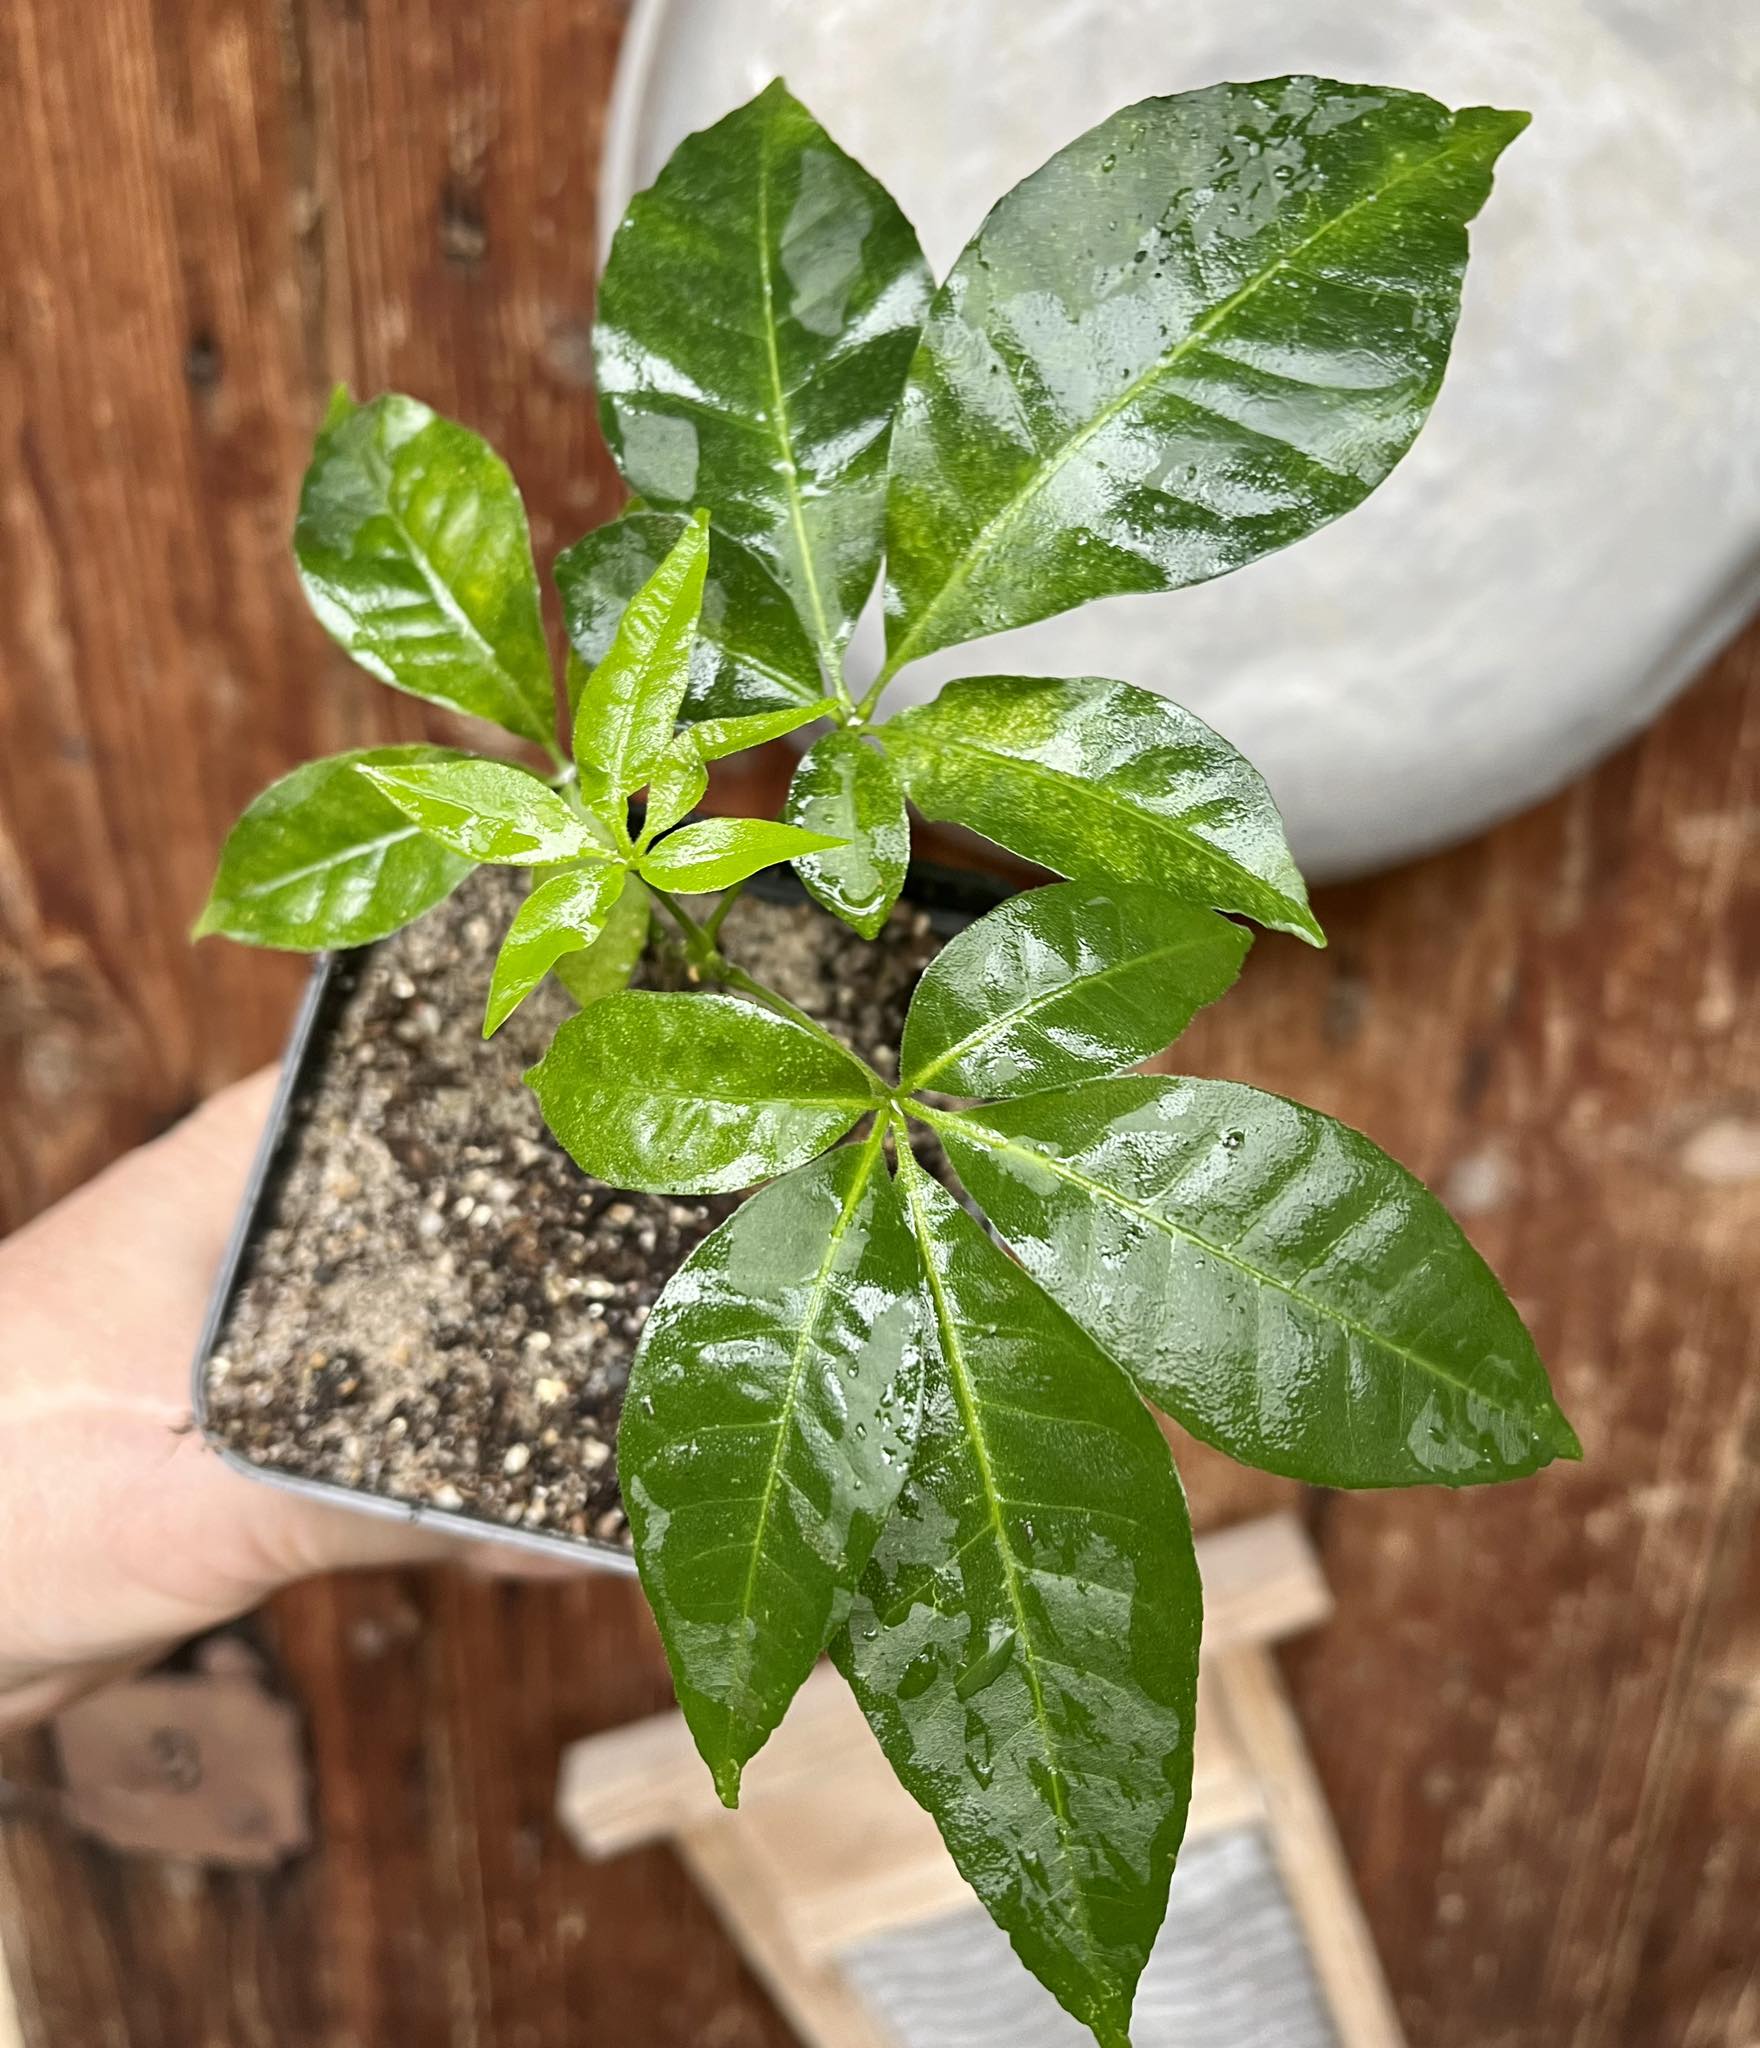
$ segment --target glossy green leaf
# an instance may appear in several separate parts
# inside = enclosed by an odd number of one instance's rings
[[[608,650],[574,696],[574,751],[584,798],[594,807],[607,810],[644,785],[673,737],[688,680],[691,651],[702,602],[710,542],[706,519],[700,515],[685,525],[680,538],[624,609]]]
[[[1172,902],[1155,891],[1113,884],[1103,889],[1072,881],[1027,891],[959,932],[930,964],[914,992],[901,1047],[901,1087],[964,1096],[1020,1096],[1118,1072],[1159,1051],[1181,1033],[1199,1008],[1217,999],[1234,983],[1250,942],[1248,932],[1211,912]]]
[[[648,892],[638,876],[626,872],[624,885],[605,920],[600,936],[584,951],[564,954],[554,964],[554,972],[575,1002],[583,1008],[625,989],[647,946],[652,908]]]
[[[893,435],[887,527],[890,666],[1111,593],[1168,590],[1216,576],[1294,541],[1359,503],[1408,449],[1438,392],[1457,318],[1470,222],[1489,194],[1493,162],[1528,117],[1481,107],[1456,113],[1416,93],[1297,77],[1211,88],[1127,107],[1067,146],[993,208],[933,301]]]
[[[309,762],[269,786],[246,809],[226,839],[211,895],[193,930],[194,938],[218,933],[250,944],[306,951],[355,946],[386,937],[446,897],[474,865],[428,837],[358,771],[362,766],[401,767],[461,760],[466,757],[434,746],[409,745],[357,750]]]
[[[486,863],[535,866],[608,856],[600,837],[539,776],[507,763],[470,757],[455,757],[429,763],[362,766],[360,773],[424,833],[473,860]]]
[[[302,491],[295,533],[295,555],[309,601],[328,632],[363,667],[394,687],[491,721],[540,745],[554,742],[554,686],[524,508],[509,472],[485,442],[411,398],[389,394],[357,407],[340,392],[319,434]]]
[[[536,883],[508,926],[493,969],[483,1031],[484,1037],[492,1036],[563,955],[584,951],[595,943],[624,886],[627,870],[609,862],[567,870]]]
[[[694,809],[708,788],[709,769],[692,730],[686,727],[676,735],[656,764],[646,795],[643,828],[644,837],[656,836],[676,825]]]
[[[804,855],[795,860],[797,873],[816,900],[870,940],[882,929],[904,882],[910,854],[910,828],[902,782],[894,761],[857,733],[836,730],[819,739],[798,764],[789,789],[784,814],[789,823],[842,842],[830,850]]]
[[[788,596],[757,557],[718,529],[714,534],[683,708],[685,716],[734,716],[819,701],[824,687],[817,657]],[[569,666],[571,702],[585,676],[608,652],[626,606],[686,530],[687,520],[676,514],[627,511],[560,554],[554,568],[570,639],[578,659]]]
[[[1146,884],[1183,901],[1241,915],[1316,943],[1324,944],[1264,779],[1220,736],[1184,708],[1130,684],[1098,678],[1053,679],[998,676],[952,681],[933,701],[903,713],[881,729],[885,746],[899,764],[911,800],[928,818],[958,822],[1009,849],[1073,879]]]
[[[963,1180],[1025,1264],[1168,1414],[1244,1463],[1316,1483],[1359,1488],[1431,1482],[1458,1485],[1511,1478],[1581,1453],[1524,1326],[1493,1275],[1434,1196],[1360,1134],[1312,1110],[1233,1082],[1127,1077],[934,1120]]]
[[[1160,1925],[1190,1793],[1201,1596],[1185,1502],[1165,1441],[1125,1378],[905,1151],[899,1177],[925,1269],[930,1306],[923,1414],[913,1466],[834,1650],[899,1778],[935,1818],[957,1864],[1034,1974],[1110,2048],[1125,2043],[1134,1988]]]
[[[828,700],[819,699],[810,704],[789,706],[752,714],[704,718],[691,724],[688,729],[701,756],[711,762],[764,744],[795,731],[828,712]]]
[[[619,1474],[641,1572],[667,1651],[681,1708],[726,1804],[736,1804],[741,1768],[763,1745],[843,1617],[903,1478],[914,1445],[920,1406],[919,1279],[913,1247],[877,1136],[866,1144],[841,1147],[756,1193],[690,1255],[654,1306],[632,1371],[618,1436]]]
[[[544,1058],[526,1074],[553,1132],[584,1171],[614,1186],[660,1193],[712,1193],[740,1189],[804,1163],[841,1137],[875,1102],[871,1077],[859,1063],[800,1025],[757,1006],[724,995],[627,992],[594,1003],[562,1025]]]
[[[700,893],[726,888],[749,877],[763,868],[832,846],[835,842],[823,834],[805,831],[792,825],[764,820],[716,817],[684,825],[653,846],[642,856],[641,871],[651,883],[671,893]]]
[[[790,596],[814,646],[832,663],[872,586],[881,552],[887,435],[928,297],[929,279],[913,232],[888,195],[776,81],[750,102],[680,144],[653,187],[636,197],[618,229],[600,287],[594,344],[604,432],[632,489],[658,510],[709,506],[716,526],[757,553]]]

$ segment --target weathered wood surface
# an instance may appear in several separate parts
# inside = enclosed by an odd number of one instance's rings
[[[1241,989],[1182,1048],[1193,1065],[1293,1092],[1360,1123],[1444,1190],[1529,1311],[1589,1450],[1585,1466],[1494,1495],[1328,1499],[1312,1506],[1339,1612],[1288,1668],[1411,2037],[1429,2048],[1752,2048],[1760,2027],[1760,1399],[1753,1306],[1760,1220],[1760,1049],[1754,998],[1760,808],[1760,632],[1754,632],[1646,737],[1565,797],[1460,852],[1322,899],[1331,952],[1263,941]],[[283,961],[183,939],[223,826],[257,784],[313,751],[423,729],[416,709],[354,676],[306,616],[285,555],[294,481],[329,380],[409,387],[493,435],[527,486],[542,557],[614,503],[586,388],[594,162],[623,8],[613,0],[105,0],[13,0],[0,14],[0,505],[0,1223],[18,1221],[277,1043],[300,973]],[[587,2041],[755,2048],[787,2038],[674,1862],[655,1850],[594,1870],[563,1847],[549,1816],[561,1744],[666,1703],[664,1672],[631,1586],[489,1587],[440,1576],[309,1586],[277,1603],[265,1633],[311,1722],[322,1849],[275,1879],[208,1878],[111,1860],[23,1812],[0,1830],[0,1914],[28,2047],[312,2044],[312,2048],[555,2048]],[[1187,1475],[1212,1525],[1289,1493],[1195,1455]],[[7,1759],[24,1784],[44,1768],[28,1742]]]

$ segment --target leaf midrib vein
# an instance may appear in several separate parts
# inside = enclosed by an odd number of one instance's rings
[[[1443,145],[1416,164],[1400,166],[1396,173],[1333,216],[1226,297],[1168,352],[1160,355],[1025,480],[981,526],[955,566],[885,665],[888,676],[906,665],[929,623],[943,610],[950,597],[966,587],[979,563],[988,558],[1035,497],[1083,448],[1133,404],[1147,387],[1172,371],[1185,357],[1200,348],[1242,305],[1358,213],[1410,179],[1445,162],[1463,138],[1457,126]]]
[[[1064,1864],[1075,1911],[1091,1958],[1101,1954],[1088,1913],[1088,1904],[1070,1838],[1071,1824],[1062,1769],[1056,1766],[1059,1749],[1051,1725],[1037,1665],[1038,1653],[1028,1621],[1015,1557],[1002,1512],[1003,1497],[997,1484],[957,1328],[931,1245],[929,1222],[921,1206],[915,1178],[921,1171],[901,1142],[901,1179],[933,1306],[949,1377],[978,1470],[1010,1606],[1014,1614],[1024,1673],[1045,1753],[1054,1763],[1054,1777],[1049,1801],[1056,1827],[1060,1861]]]
[[[777,339],[769,228],[770,147],[767,128],[760,133],[757,218],[759,271],[763,306],[765,351],[771,389],[774,436],[782,466],[785,496],[813,618],[820,657],[830,672],[835,672],[835,654],[805,523],[787,396],[783,383]]]
[[[1081,783],[1083,803],[1164,831],[1192,849],[1208,865],[1219,867],[1248,884],[1287,911],[1301,908],[1273,884],[1247,870],[1231,854],[1196,833],[1183,822],[1094,781]],[[925,734],[919,729],[910,729],[905,736],[907,751],[913,745],[938,754],[963,752],[1022,773],[1024,779],[1066,792],[1075,777],[1030,757],[1011,753],[966,736],[951,738]]]
[[[752,1619],[758,1574],[768,1521],[778,1487],[784,1445],[788,1437],[809,1351],[816,1338],[830,1294],[829,1279],[856,1210],[870,1182],[880,1153],[886,1126],[878,1118],[858,1161],[855,1178],[828,1238],[825,1252],[813,1279],[809,1306],[798,1332],[775,1425],[774,1440],[750,1542],[750,1557],[738,1611],[742,1622]],[[745,1634],[734,1659],[734,1679],[742,1688],[749,1683],[756,1652],[755,1637]],[[734,1718],[731,1707],[723,1708],[729,1722]]]
[[[929,1084],[933,1076],[970,1050],[1002,1036],[1077,991],[1085,991],[1141,968],[1193,950],[1193,941],[1184,938],[1178,942],[1134,954],[1107,967],[1072,977],[973,1028],[966,1036],[908,1079],[901,1079],[900,1087],[916,1089]]]
[[[1056,1155],[1015,1143],[974,1119],[954,1112],[937,1112],[925,1120],[952,1122],[965,1134],[980,1133],[975,1142],[1043,1168],[1094,1198],[1138,1218],[1167,1237],[1180,1239],[1341,1327],[1375,1348],[1399,1357],[1418,1370],[1469,1396],[1498,1406],[1494,1396],[1338,1309],[1234,1253],[1217,1242],[1089,1176]],[[1526,1409],[1513,1409],[1514,1413],[1538,1427]]]
[[[533,709],[527,702],[521,684],[504,665],[495,649],[441,580],[437,568],[398,510],[393,495],[395,471],[374,439],[367,444],[382,487],[385,514],[404,543],[428,587],[438,608],[474,643],[488,667],[511,700],[515,714],[523,714]],[[517,725],[512,728],[523,737],[534,737],[528,725]]]

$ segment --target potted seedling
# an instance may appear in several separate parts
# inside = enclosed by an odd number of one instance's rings
[[[319,1384],[313,1429],[341,1409],[363,1491],[388,1491],[385,1442],[419,1414],[360,1415],[358,1387],[390,1355],[443,1398],[430,1434],[471,1437],[486,1488],[568,1455],[569,1425],[505,1449],[449,1383],[532,1346],[564,1395],[570,1346],[643,1256],[603,1414],[538,1405],[615,1448],[622,1508],[574,1531],[631,1540],[691,1729],[724,1799],[828,1650],[894,1765],[1027,1965],[1103,2043],[1125,2042],[1135,1983],[1161,1921],[1189,1795],[1201,1597],[1181,1485],[1150,1405],[1251,1466],[1334,1487],[1512,1479],[1580,1451],[1515,1310],[1439,1203],[1366,1139],[1314,1111],[1231,1081],[1132,1073],[1236,979],[1253,924],[1323,943],[1263,781],[1213,730],[1133,681],[973,674],[884,723],[886,685],[910,660],[1113,593],[1165,591],[1240,567],[1355,506],[1409,447],[1437,391],[1455,324],[1471,220],[1523,116],[1296,76],[1142,101],[1082,136],[998,202],[938,289],[897,206],[779,84],[683,145],[619,228],[599,296],[596,355],[604,428],[636,501],[555,564],[570,642],[564,752],[521,501],[485,445],[407,397],[333,402],[302,494],[295,548],[307,593],[332,636],[383,681],[503,726],[547,766],[405,745],[301,767],[254,803],[229,838],[200,930],[296,949],[347,949],[344,1011],[271,1167],[206,1361],[209,1426],[236,1449],[279,1383]],[[905,907],[913,805],[1053,872],[951,935]],[[695,816],[715,760],[818,721],[779,820]],[[849,679],[843,652],[884,563],[886,658],[871,681]],[[321,1341],[275,1303],[301,1290],[354,1305]],[[444,1026],[446,994],[482,1014],[481,1087]],[[403,1187],[413,1233],[368,1207],[366,1155]],[[515,1496],[433,1494],[508,1525],[542,1524]],[[787,863],[806,898],[757,901],[744,884]]]

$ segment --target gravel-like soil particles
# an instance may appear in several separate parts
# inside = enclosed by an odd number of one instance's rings
[[[670,1274],[739,1197],[674,1198],[622,1193],[583,1176],[550,1136],[522,1076],[573,1006],[548,980],[487,1044],[479,1034],[491,963],[521,887],[510,873],[482,868],[436,911],[339,968],[328,997],[329,1044],[301,1085],[243,1274],[206,1371],[209,1432],[252,1464],[530,1530],[628,1545],[613,1456],[617,1418],[641,1326]],[[941,942],[923,911],[900,905],[879,941],[869,945],[815,907],[744,897],[727,916],[723,949],[890,1074],[911,986]],[[677,965],[656,945],[638,977],[649,985],[679,985]]]

